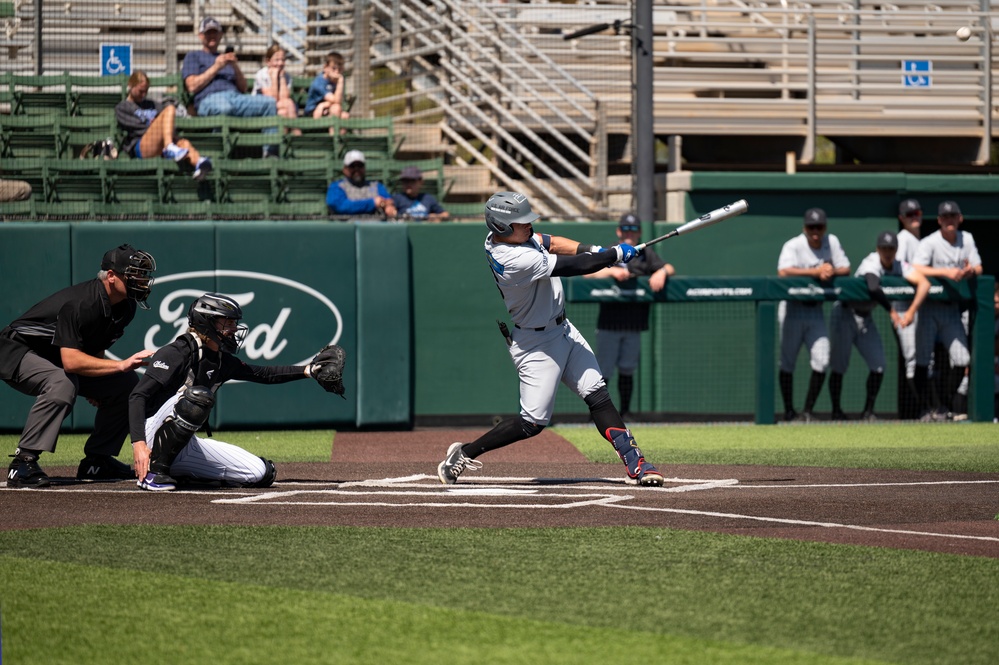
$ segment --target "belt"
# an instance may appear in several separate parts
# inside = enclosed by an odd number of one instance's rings
[[[556,326],[560,325],[565,322],[566,318],[564,311],[558,315],[554,321],[554,325]],[[515,323],[515,327],[519,329],[532,330],[538,332],[545,331],[549,326],[545,326],[533,328],[524,328],[516,324]]]

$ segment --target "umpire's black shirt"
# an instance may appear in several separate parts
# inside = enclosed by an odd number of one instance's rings
[[[23,357],[29,350],[58,366],[62,367],[60,347],[73,348],[98,358],[119,339],[135,315],[137,304],[129,298],[113,306],[103,282],[96,278],[63,289],[39,302],[0,332],[0,378],[8,379],[12,377]]]

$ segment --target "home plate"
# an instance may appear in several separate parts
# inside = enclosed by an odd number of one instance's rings
[[[447,488],[446,492],[450,494],[469,496],[502,496],[525,495],[537,494],[537,490],[533,489],[520,489],[496,487],[466,487],[462,488]]]

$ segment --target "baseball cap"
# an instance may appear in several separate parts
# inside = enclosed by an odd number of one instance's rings
[[[102,270],[111,270],[120,275],[124,275],[126,270],[130,267],[130,259],[136,253],[136,249],[131,245],[126,243],[107,251],[103,257],[100,268]]]
[[[879,248],[890,248],[897,249],[898,245],[896,233],[889,231],[883,231],[878,234],[876,245]]]
[[[953,201],[943,201],[938,208],[938,216],[951,215],[960,215],[961,213],[960,209],[957,203]]]
[[[422,180],[423,176],[421,170],[414,166],[408,166],[403,168],[400,174],[400,180]]]
[[[222,25],[218,20],[211,16],[207,16],[201,20],[199,29],[199,33],[204,33],[211,30],[222,31]]]
[[[921,211],[921,207],[918,201],[910,198],[902,201],[899,205],[899,214],[904,216],[912,212]]]
[[[804,215],[804,221],[805,225],[826,225],[827,221],[826,214],[822,208],[811,208],[806,211]]]
[[[355,149],[347,152],[344,157],[344,166],[349,166],[358,162],[364,164],[366,160],[363,152]]]
[[[640,222],[636,215],[630,213],[626,213],[621,216],[618,227],[623,231],[640,231],[641,227]]]

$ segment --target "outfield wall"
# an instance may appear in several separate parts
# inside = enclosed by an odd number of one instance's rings
[[[0,224],[0,267],[6,288],[0,304],[0,323],[4,324],[53,291],[95,275],[103,251],[124,241],[153,252],[159,264],[149,313],[143,311],[112,351],[122,355],[169,342],[192,295],[214,289],[240,295],[251,331],[243,358],[263,364],[300,363],[332,339],[348,348],[347,401],[322,393],[306,381],[274,387],[234,385],[221,392],[213,423],[215,427],[310,426],[409,427],[413,422],[460,418],[482,424],[517,411],[517,380],[494,322],[507,316],[481,251],[485,228],[480,222],[441,224],[166,222],[120,223],[48,223]],[[678,278],[711,277],[723,283],[734,278],[773,276],[782,243],[800,232],[803,207],[820,204],[829,214],[829,231],[839,237],[854,267],[871,251],[878,231],[898,226],[894,216],[899,199],[918,194],[933,231],[936,203],[949,197],[959,201],[980,248],[988,275],[999,269],[999,235],[993,178],[864,175],[695,174],[687,200],[687,219],[743,197],[751,204],[746,215],[658,245],[655,249],[676,267]],[[757,302],[674,303],[653,307],[652,329],[645,337],[634,410],[652,413],[714,414],[759,419],[769,400],[760,401],[756,361],[759,356]],[[614,242],[614,222],[595,223],[538,223],[538,230],[603,245]],[[0,429],[19,430],[31,401],[5,388],[0,395]],[[845,383],[844,408],[859,412],[866,369],[856,353]],[[574,297],[569,304],[570,319],[591,340],[599,303]],[[555,412],[565,416],[585,417],[585,405],[573,396],[560,393]],[[68,425],[74,429],[87,429],[94,411],[81,400]],[[885,381],[877,408],[893,412],[897,395],[894,381]],[[675,227],[678,221],[648,225],[646,239]],[[991,361],[979,369],[980,387],[991,377]],[[803,401],[806,379],[798,378],[795,403]],[[889,374],[898,366],[888,338]],[[797,376],[807,377],[807,361],[801,353]],[[826,389],[816,409],[829,411]]]

